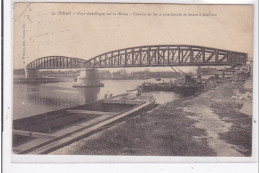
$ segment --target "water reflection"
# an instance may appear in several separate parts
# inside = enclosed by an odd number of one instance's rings
[[[82,104],[88,103],[93,101],[97,100],[97,96],[100,91],[100,88],[94,87],[96,88],[79,88],[78,91],[78,95],[76,96],[70,95],[70,99],[67,98],[67,94],[65,92],[61,94],[53,96],[46,96],[47,94],[43,96],[37,94],[31,95],[31,94],[27,96],[27,100],[31,103],[34,104],[50,106],[59,106],[57,107],[64,106],[68,106]],[[31,90],[31,87],[29,91],[39,91],[35,89]]]
[[[29,99],[27,100],[34,104],[44,105],[51,106],[57,106],[70,105],[74,103],[68,100],[65,100],[59,99],[48,97],[36,95],[28,95],[27,99]]]
[[[136,88],[136,86],[141,85],[145,81],[150,81],[148,80],[105,80],[101,82],[104,83],[104,87],[82,88],[72,88],[73,82],[52,83],[36,85],[22,84],[13,84],[13,118],[17,119],[26,117],[51,111],[60,109],[84,104],[92,102],[101,99],[103,99],[106,94],[111,94],[116,95],[127,92],[125,90],[131,90]],[[172,92],[164,93],[166,92],[154,92],[151,93],[159,104],[163,104],[166,102],[178,99],[178,95]]]
[[[80,88],[79,91],[81,94],[81,95],[84,99],[84,103],[88,103],[94,101],[98,99],[98,95],[100,91],[100,87],[92,87],[90,88]]]

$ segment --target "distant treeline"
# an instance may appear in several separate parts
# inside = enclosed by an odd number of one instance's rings
[[[120,70],[122,71],[113,72],[107,71],[100,71],[99,74],[100,78],[105,78],[103,79],[110,78],[129,78],[134,77],[138,78],[139,77],[156,78],[165,78],[176,77],[179,75],[175,72],[170,71],[156,72],[144,71],[140,71],[128,73],[124,70]]]
[[[111,72],[108,70],[102,70],[98,71],[100,79],[122,78],[129,78],[134,77],[139,78],[137,77],[156,78],[165,78],[176,77],[179,75],[175,72],[171,71],[164,71],[156,72],[146,71],[148,70],[142,71],[130,72],[128,73],[124,70],[120,70],[115,72]],[[73,70],[75,71],[69,70],[70,71],[58,70],[50,70],[48,71],[40,71],[40,74],[44,77],[65,77],[76,78],[78,75],[79,77],[80,71],[78,70]],[[14,71],[14,75],[25,75],[25,73],[24,69],[15,69]]]
[[[65,77],[76,78],[78,75],[79,77],[80,71],[63,71],[57,70],[59,71],[41,71],[40,74],[44,77]]]

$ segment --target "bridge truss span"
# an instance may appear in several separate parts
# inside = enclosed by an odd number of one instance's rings
[[[62,56],[50,56],[46,57],[43,57],[38,59],[34,61],[33,61],[26,66],[27,69],[63,69],[80,68],[84,68],[84,67],[86,60],[81,59],[77,58],[74,58]]]
[[[130,67],[141,67],[164,66],[210,66],[233,65],[238,65],[245,64],[247,59],[247,54],[245,53],[211,48],[205,47],[186,45],[157,45],[153,46],[145,46],[129,48],[117,50],[105,53],[97,56],[89,60],[85,63],[85,67],[90,68],[107,68]]]
[[[101,54],[91,59],[87,60],[76,58],[67,57],[61,56],[53,56],[43,57],[31,62],[27,65],[26,69],[30,70],[35,69],[61,69],[84,68],[109,68],[132,67],[144,67],[167,66],[235,66],[239,65],[246,64],[247,58],[247,53],[238,52],[220,49],[205,47],[189,45],[153,45],[147,46],[134,47],[116,50]]]

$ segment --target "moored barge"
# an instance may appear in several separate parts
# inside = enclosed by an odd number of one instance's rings
[[[154,101],[143,97],[128,97],[129,94],[122,94],[120,95],[104,99],[94,102],[78,106],[58,110],[20,119],[13,120],[13,152],[17,154],[47,154],[80,139],[91,135],[108,126],[115,124],[116,122],[124,120],[126,117],[139,115],[143,112],[153,109],[156,105]]]
[[[140,86],[139,86],[142,91],[143,92],[162,91],[171,92],[175,92],[180,94],[184,96],[188,96],[193,95],[198,91],[202,90],[204,88],[204,84],[199,82],[196,82],[196,80],[192,79],[191,76],[187,75],[186,77],[185,75],[185,79],[179,80],[177,80],[173,82],[167,82],[157,83],[145,82]]]

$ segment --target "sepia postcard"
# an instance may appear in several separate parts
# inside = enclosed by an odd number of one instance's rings
[[[111,3],[82,3],[15,2],[13,8],[13,96],[12,119],[12,152],[14,157],[37,155],[60,156],[60,155],[109,156],[171,156],[166,158],[219,158],[249,158],[256,157],[256,142],[254,130],[258,126],[253,120],[258,115],[253,113],[253,99],[256,99],[253,89],[254,37],[254,5],[204,5]]]

